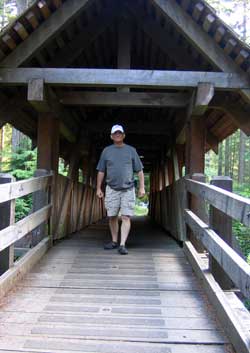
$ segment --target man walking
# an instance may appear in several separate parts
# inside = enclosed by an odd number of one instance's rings
[[[131,225],[130,217],[134,215],[135,197],[134,176],[134,172],[138,172],[139,182],[139,189],[138,196],[141,197],[145,194],[143,167],[135,148],[124,143],[125,135],[123,127],[120,125],[114,125],[111,130],[111,139],[113,140],[113,144],[105,148],[102,153],[97,168],[98,172],[97,179],[97,196],[101,199],[104,195],[101,186],[106,174],[106,180],[105,205],[109,219],[109,225],[112,237],[112,241],[104,246],[106,250],[118,248],[118,235],[119,229],[118,218],[119,210],[121,213],[122,222],[121,227],[121,240],[118,250],[120,254],[124,255],[128,254],[126,247],[126,241],[128,237]]]

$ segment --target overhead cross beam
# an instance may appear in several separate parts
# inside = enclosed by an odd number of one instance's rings
[[[58,32],[63,30],[70,22],[72,22],[79,13],[90,4],[94,1],[92,0],[71,0],[65,2],[42,24],[11,53],[0,63],[0,67],[17,67],[21,65],[29,59],[34,56],[36,52],[46,45],[48,41],[56,36]]]
[[[214,72],[178,71],[145,70],[95,69],[64,69],[50,68],[46,69],[34,68],[19,68],[15,69],[0,69],[0,85],[27,85],[27,82],[35,78],[43,79],[44,83],[53,86],[112,87],[153,88],[155,89],[178,88],[196,88],[199,82],[209,82],[213,84],[215,89],[220,90],[236,90],[245,88],[250,89],[250,78],[245,75],[234,73]]]
[[[208,106],[212,99],[214,95],[214,88],[213,84],[200,82],[197,87],[195,99],[193,107],[192,115],[196,116],[200,116],[204,114],[208,107]]]
[[[132,107],[159,107],[157,108],[168,107],[182,108],[188,105],[190,94],[186,93],[166,93],[144,92],[85,92],[73,91],[71,92],[63,92],[60,97],[60,102],[64,105],[71,105],[75,106],[79,105],[86,106],[110,106],[115,107],[119,106]]]

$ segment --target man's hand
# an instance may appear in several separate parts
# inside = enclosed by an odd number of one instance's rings
[[[102,197],[103,199],[104,194],[101,189],[97,189],[96,193],[97,197],[101,199]]]
[[[145,194],[145,189],[143,188],[139,188],[138,195],[139,198],[142,198]]]

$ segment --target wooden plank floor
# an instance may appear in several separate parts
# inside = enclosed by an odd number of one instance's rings
[[[129,256],[120,256],[116,250],[103,251],[103,242],[108,239],[107,223],[95,225],[55,245],[26,278],[1,302],[0,313],[0,352],[46,352],[117,353],[217,353],[232,352],[231,347],[221,329],[209,304],[180,247],[160,229],[155,227],[145,219],[141,218],[134,221],[129,243]]]

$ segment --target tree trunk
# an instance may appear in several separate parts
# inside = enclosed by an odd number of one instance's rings
[[[2,168],[2,160],[3,144],[3,136],[4,128],[3,126],[0,130],[0,172]]]
[[[239,159],[238,176],[238,181],[239,183],[243,183],[244,182],[245,166],[245,148],[246,136],[243,131],[240,131],[240,138],[239,155]]]
[[[218,175],[220,176],[222,175],[223,159],[223,143],[220,143],[219,146],[218,164]]]
[[[225,141],[225,176],[230,176],[230,172],[229,168],[230,166],[229,162],[230,158],[230,142],[228,137]]]
[[[14,128],[12,128],[12,150],[13,152],[17,151],[18,147],[19,148],[21,140],[24,138],[24,134],[18,130]]]

